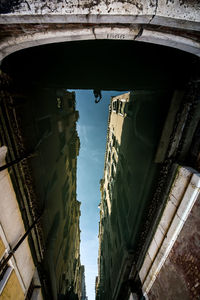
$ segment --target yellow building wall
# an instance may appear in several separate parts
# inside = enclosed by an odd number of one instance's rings
[[[1,295],[0,296],[0,300],[24,300],[24,294],[17,277],[15,271],[13,270],[9,278],[9,279],[6,284]]]
[[[0,259],[2,257],[5,251],[5,247],[3,242],[1,238],[0,239]]]

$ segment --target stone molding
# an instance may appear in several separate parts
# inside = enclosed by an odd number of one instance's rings
[[[21,34],[17,36],[11,36],[4,39],[0,42],[0,61],[11,53],[24,49],[31,47],[53,43],[66,42],[84,40],[99,40],[103,39],[114,40],[129,40],[152,43],[171,47],[179,49],[200,56],[200,42],[196,41],[192,39],[177,35],[145,29],[144,31],[140,26],[129,27],[131,26],[123,27],[118,26],[104,26],[100,27],[90,26],[82,28],[71,28],[63,30],[49,30],[34,33],[26,34]]]
[[[160,221],[151,243],[148,249],[142,266],[139,273],[140,278],[142,283],[143,289],[145,296],[147,295],[166,260],[181,230],[184,225],[191,210],[200,192],[200,174],[194,170],[190,168],[184,167],[179,167],[177,173],[174,183],[172,185],[166,205]]]

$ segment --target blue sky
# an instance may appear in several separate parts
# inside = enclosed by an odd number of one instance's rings
[[[124,93],[125,92],[103,91],[102,94],[102,100],[97,104],[94,103],[94,96],[92,90],[78,90],[76,93],[76,109],[79,110],[79,119],[77,124],[77,128],[81,143],[80,151],[78,159],[77,178],[77,198],[81,203],[81,217],[80,221],[81,235],[81,263],[85,265],[86,285],[86,289],[89,300],[95,300],[95,278],[97,275],[98,239],[98,233],[99,211],[98,206],[100,202],[100,187],[99,180],[103,177],[104,159],[106,143],[108,112],[108,108],[110,101],[110,97]]]

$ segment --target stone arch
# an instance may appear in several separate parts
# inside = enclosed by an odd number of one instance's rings
[[[56,28],[44,31],[25,34],[20,34],[15,37],[12,36],[5,39],[0,43],[0,61],[11,53],[31,47],[48,44],[71,41],[90,40],[100,40],[104,39],[117,40],[130,40],[157,44],[175,48],[200,56],[200,42],[190,37],[176,34],[173,32],[169,33],[148,28],[144,28],[140,25],[115,25],[111,26],[99,25],[93,26],[72,26],[68,26],[64,29],[57,29]],[[32,30],[34,27],[32,24]]]
[[[96,1],[90,0],[79,1],[69,0],[54,0],[50,1],[30,0],[17,0],[15,1],[3,1],[0,5],[0,22],[3,33],[0,33],[0,61],[8,55],[16,51],[30,47],[40,45],[51,43],[78,40],[105,39],[128,40],[133,40],[163,45],[180,49],[187,52],[200,56],[200,44],[199,40],[200,22],[200,5],[198,0],[189,1],[177,0],[173,1],[143,0],[100,0]]]

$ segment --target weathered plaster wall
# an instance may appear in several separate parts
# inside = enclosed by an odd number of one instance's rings
[[[200,4],[198,0],[189,1],[185,0],[148,0],[150,1],[142,0],[81,0],[42,0],[23,0],[7,1],[1,1],[0,10],[3,14],[18,15],[47,15],[45,14],[54,15],[78,14],[82,15],[85,14],[108,15],[132,15],[130,16],[144,15],[149,16],[150,22],[154,16],[176,18],[191,21],[200,21],[200,17],[199,12],[200,8]]]
[[[6,24],[15,23],[82,23],[89,24],[93,23],[100,24],[147,24],[160,25],[170,27],[181,28],[198,31],[200,27],[200,4],[198,0],[189,1],[183,0],[128,0],[81,0],[55,0],[51,1],[47,0],[39,1],[41,0],[20,0],[10,1],[2,0],[0,6],[0,23]]]
[[[199,55],[200,43],[199,45],[200,17],[200,2],[197,0],[190,1],[182,0],[97,0],[94,1],[90,0],[40,0],[18,0],[12,1],[2,0],[0,6],[0,22],[1,26],[0,37],[0,60],[11,53],[24,48],[50,43],[68,41],[88,39],[108,39],[135,40],[165,45],[177,48]]]
[[[103,13],[111,13],[113,14],[118,13],[123,14],[121,13],[129,14],[130,12],[135,13],[140,13],[145,12],[149,14],[153,13],[157,4],[156,0],[149,1],[141,0],[125,0],[127,1],[119,0],[109,0],[105,1],[99,0],[81,0],[83,1],[75,0],[66,0],[68,1],[60,0],[47,0],[43,1],[37,0],[30,0],[26,1],[22,0],[16,1],[5,1],[1,5],[2,9],[4,13],[21,14],[68,14],[77,13],[81,14],[96,13],[102,14]]]

